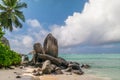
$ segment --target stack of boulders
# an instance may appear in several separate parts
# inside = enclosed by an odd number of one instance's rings
[[[82,71],[80,66],[79,63],[75,62],[69,62],[64,59],[60,57],[58,57],[58,43],[56,38],[50,33],[49,33],[45,39],[44,42],[44,46],[42,47],[43,46],[39,43],[35,43],[33,47],[35,52],[34,56],[33,57],[33,58],[30,63],[35,66],[37,65],[38,68],[39,66],[39,70],[33,72],[35,72],[35,75],[48,74],[63,74],[63,72],[68,72],[77,74],[82,75],[83,73],[83,71]]]

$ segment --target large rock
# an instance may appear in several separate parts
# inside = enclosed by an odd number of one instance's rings
[[[4,45],[5,43],[5,45],[10,47],[9,40],[7,38],[3,37],[0,39],[0,40]]]
[[[50,32],[45,39],[44,42],[44,47],[45,53],[54,57],[58,57],[58,46],[57,39],[53,36],[52,35]]]
[[[44,52],[41,44],[39,43],[35,43],[33,47],[35,51],[35,53],[45,54],[44,53]]]
[[[68,72],[72,72],[76,74],[81,75],[84,73],[81,69],[79,65],[79,63],[74,62],[70,62],[67,69],[64,71]]]
[[[32,62],[34,63],[39,62],[41,62],[41,60],[38,55],[39,54],[44,54],[44,51],[41,44],[39,43],[35,43],[33,47],[35,52],[33,56]]]
[[[46,60],[43,64],[42,69],[42,73],[45,74],[50,74],[51,73],[53,69],[51,63],[51,61],[50,60]]]

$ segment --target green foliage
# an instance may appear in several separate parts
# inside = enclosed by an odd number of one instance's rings
[[[21,60],[21,59],[20,55],[12,50],[9,50],[11,49],[7,46],[6,46],[0,42],[0,67],[8,67],[8,66],[20,64]]]
[[[0,26],[0,39],[3,37],[4,33],[1,28]]]
[[[0,11],[1,9],[0,14],[0,26],[3,26],[1,27],[7,29],[11,31],[13,30],[13,26],[17,28],[19,27],[20,29],[22,26],[21,21],[25,22],[25,18],[23,12],[20,10],[23,8],[27,8],[27,4],[23,2],[22,2],[19,0],[2,0],[0,4]]]

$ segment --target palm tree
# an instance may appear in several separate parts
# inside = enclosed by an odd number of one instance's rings
[[[13,26],[17,28],[19,27],[20,29],[22,26],[21,21],[25,22],[25,18],[22,11],[19,11],[23,8],[27,8],[27,4],[23,2],[20,2],[20,0],[2,0],[2,4],[0,4],[0,27],[5,28],[3,29],[7,29],[11,31],[13,30]]]

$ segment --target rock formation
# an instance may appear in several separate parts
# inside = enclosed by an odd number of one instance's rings
[[[0,40],[2,43],[10,47],[9,40],[7,38],[3,37],[0,39]]]
[[[88,65],[84,65],[80,66],[80,64],[76,62],[69,62],[64,59],[60,57],[58,57],[58,45],[57,40],[51,35],[53,34],[48,34],[44,41],[44,49],[43,49],[41,44],[39,43],[35,43],[33,47],[34,49],[34,56],[32,60],[33,63],[36,63],[32,65],[35,66],[36,68],[36,66],[40,68],[40,70],[36,71],[34,71],[36,76],[38,75],[47,74],[62,74],[64,73],[63,70],[66,72],[74,73],[80,75],[82,75],[84,73],[81,68],[82,67],[86,67],[84,68],[88,67]]]
[[[46,54],[50,55],[54,57],[58,57],[58,44],[56,38],[53,36],[52,35],[50,32],[45,39],[44,42],[44,46],[45,54]]]
[[[38,58],[38,54],[44,54],[44,51],[41,44],[39,43],[35,43],[33,47],[35,52],[35,53],[32,60],[33,63],[40,62],[42,60]]]
[[[35,53],[45,54],[44,53],[44,51],[41,44],[39,43],[35,43],[33,47],[35,51]]]

